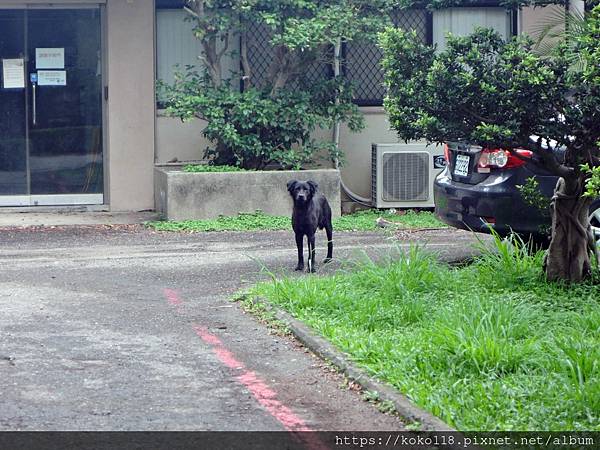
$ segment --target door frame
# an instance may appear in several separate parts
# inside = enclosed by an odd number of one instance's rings
[[[74,10],[89,9],[98,9],[100,16],[100,32],[101,108],[103,183],[102,193],[96,194],[80,194],[14,195],[0,195],[0,208],[5,207],[65,206],[108,205],[108,184],[109,180],[107,142],[108,137],[107,126],[107,58],[107,38],[106,34],[107,28],[105,0],[86,1],[82,0],[66,1],[54,3],[48,3],[41,0],[27,0],[26,2],[5,4],[0,5],[0,9],[23,10],[49,10],[70,9]],[[30,147],[29,134],[29,121],[30,107],[29,88],[25,87],[25,106],[26,138],[25,146],[26,150],[26,162],[28,185],[28,189],[31,189],[29,162]],[[26,84],[29,83],[29,74],[25,73]],[[27,30],[27,15],[25,15],[24,25]],[[27,31],[25,35],[25,44],[27,44]]]

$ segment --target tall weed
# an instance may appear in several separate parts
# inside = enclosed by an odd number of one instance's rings
[[[448,366],[454,370],[499,376],[507,373],[511,373],[528,365],[530,358],[534,355],[538,339],[532,333],[532,325],[537,322],[536,310],[513,296],[500,299],[473,294],[470,298],[455,306],[444,310],[438,316],[433,323],[431,338],[440,350]]]
[[[544,252],[535,250],[532,244],[524,242],[522,238],[514,233],[504,239],[492,228],[491,233],[493,237],[492,246],[479,241],[477,248],[481,251],[481,255],[473,266],[477,271],[481,280],[488,286],[501,287],[511,287],[534,283],[540,279]]]

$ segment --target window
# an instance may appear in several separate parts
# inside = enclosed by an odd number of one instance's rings
[[[435,11],[433,15],[433,42],[442,50],[446,47],[446,34],[449,32],[456,35],[466,35],[472,32],[477,27],[481,27],[492,28],[500,33],[506,39],[511,36],[512,17],[512,13],[504,8],[498,7],[461,7],[459,8],[451,8],[443,10]]]
[[[467,34],[477,26],[491,27],[497,30],[505,37],[509,37],[514,16],[503,8],[491,6],[453,8],[437,11],[432,14],[424,9],[398,10],[392,18],[395,25],[406,30],[415,30],[424,43],[437,44],[439,49],[445,47],[445,33]],[[193,23],[185,20],[187,14],[181,7],[183,3],[179,0],[157,0],[157,59],[156,78],[170,84],[174,81],[174,66],[178,64],[183,68],[187,65],[201,66],[198,56],[201,52],[201,44],[192,36]],[[352,82],[355,88],[355,102],[361,106],[382,106],[385,90],[381,66],[382,50],[374,43],[353,43],[345,44],[342,49],[342,75]],[[269,75],[269,68],[273,58],[268,42],[271,31],[264,25],[257,23],[250,23],[248,33],[248,58],[252,69],[251,80],[253,86],[259,87],[264,86]],[[306,68],[306,80],[328,79],[333,75],[329,61],[323,61]],[[224,59],[224,76],[228,76],[240,69],[239,55]]]
[[[156,69],[156,78],[170,84],[174,82],[175,65],[180,65],[182,69],[187,65],[199,66],[201,63],[198,58],[201,53],[201,46],[198,40],[193,37],[193,23],[185,20],[187,13],[182,9],[158,9],[156,15],[156,44],[157,48]]]
[[[355,102],[362,106],[382,106],[385,92],[383,71],[380,64],[383,54],[382,50],[374,43],[349,43],[343,47],[343,75],[354,84],[355,92]],[[431,43],[431,16],[426,10],[418,9],[397,11],[392,18],[394,25],[405,30],[415,30],[424,43]]]

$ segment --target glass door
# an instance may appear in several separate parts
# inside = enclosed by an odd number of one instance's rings
[[[0,78],[0,205],[10,205],[14,206],[29,205],[29,185],[27,161],[26,136],[26,92],[25,69],[25,19],[23,11],[7,10],[0,9]]]
[[[0,205],[56,205],[103,204],[103,198],[102,59],[100,8],[57,9],[0,10],[0,57],[3,63],[3,85],[0,91]],[[19,63],[23,70],[19,76]]]

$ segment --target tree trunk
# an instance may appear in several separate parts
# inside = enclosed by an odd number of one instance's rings
[[[249,89],[252,85],[252,75],[251,66],[248,57],[248,42],[249,38],[246,30],[243,30],[241,34],[240,41],[240,59],[242,70],[242,90],[245,91]]]
[[[551,204],[552,222],[551,242],[544,263],[546,276],[549,281],[556,281],[579,282],[591,275],[591,264],[590,255],[595,255],[595,244],[589,222],[588,212],[592,199],[588,197],[581,197],[584,190],[584,179],[581,175],[567,178],[559,178]]]

